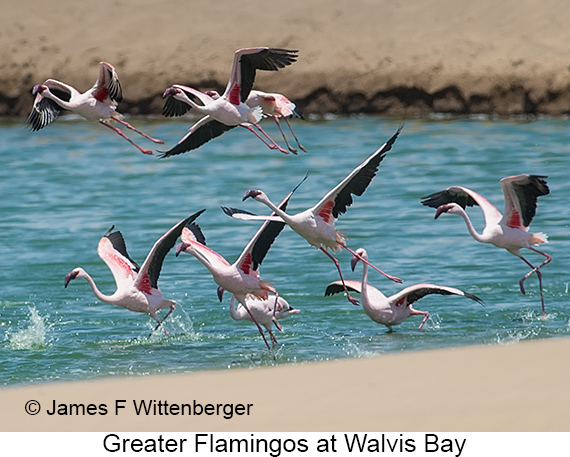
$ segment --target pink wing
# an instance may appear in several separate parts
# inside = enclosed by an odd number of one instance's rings
[[[122,91],[118,77],[114,67],[106,62],[100,62],[99,67],[99,76],[95,84],[92,89],[92,91],[94,98],[103,103],[108,102],[110,105],[112,101],[115,105],[122,101]]]
[[[525,174],[503,178],[500,182],[503,192],[505,203],[504,212],[502,222],[506,225],[510,227],[528,231],[531,222],[536,213],[537,201],[537,197],[549,194],[549,189],[545,180],[546,176],[540,176]]]
[[[123,236],[120,231],[112,232],[113,226],[99,242],[97,251],[102,260],[107,264],[113,275],[118,289],[124,289],[130,287],[133,283],[139,269],[138,265],[128,256]]]

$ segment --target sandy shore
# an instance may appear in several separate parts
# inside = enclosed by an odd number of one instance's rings
[[[19,2],[4,2],[0,19],[0,115],[26,116],[31,111],[31,87],[50,77],[64,81],[83,91],[89,89],[96,79],[98,61],[105,60],[115,65],[122,83],[125,99],[119,108],[123,112],[148,114],[161,112],[161,93],[174,82],[204,89],[223,89],[227,81],[234,52],[237,48],[262,45],[300,49],[299,61],[283,71],[260,74],[256,82],[258,89],[283,92],[306,113],[330,113],[371,112],[402,116],[424,115],[431,112],[516,114],[523,113],[548,113],[557,115],[570,112],[570,58],[567,47],[570,40],[570,10],[564,0],[480,0],[476,2],[459,2],[452,0],[431,0],[407,2],[356,0],[350,3],[294,0],[285,3],[254,0],[238,5],[226,0],[217,2],[172,0],[167,3],[155,0],[120,0],[115,2],[23,0]]]
[[[570,351],[570,338],[536,341],[500,346],[481,346],[386,355],[370,358],[238,370],[203,372],[191,374],[120,378],[93,381],[46,384],[0,389],[0,431],[264,431],[368,431],[372,432],[481,431],[570,431],[569,401],[567,391],[570,380],[570,366],[567,362]],[[166,402],[170,405],[194,404],[233,404],[234,417],[226,419],[221,415],[160,415],[160,409],[149,415],[137,415],[133,402],[140,404],[140,400]],[[93,404],[92,415],[50,415],[55,400],[57,410],[70,411],[69,404]],[[26,415],[24,408],[29,399],[38,401],[42,410],[36,415]],[[108,414],[100,414],[104,405]],[[116,404],[124,407],[115,412]]]

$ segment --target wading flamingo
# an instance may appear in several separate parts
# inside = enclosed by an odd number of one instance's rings
[[[122,115],[116,111],[117,105],[122,99],[122,92],[118,77],[114,67],[106,62],[99,62],[99,76],[94,86],[84,93],[79,93],[74,87],[53,79],[46,80],[43,84],[34,86],[32,92],[35,97],[32,111],[27,121],[33,131],[40,130],[55,120],[62,110],[68,110],[90,120],[94,120],[113,130],[145,154],[153,155],[153,151],[141,147],[128,138],[120,129],[109,124],[115,121],[134,131],[153,142],[163,144],[163,141],[155,139],[138,130],[123,119]]]
[[[259,267],[275,239],[283,229],[285,225],[282,221],[265,221],[246,246],[237,260],[232,264],[219,254],[206,246],[206,240],[199,226],[194,222],[187,223],[181,234],[181,242],[176,247],[176,255],[185,252],[194,256],[208,269],[218,287],[217,292],[219,300],[222,301],[224,290],[230,292],[245,310],[258,329],[268,349],[272,350],[257,319],[248,306],[249,299],[268,300],[269,292],[275,295],[272,320],[279,327],[275,316],[278,310],[279,296],[277,292],[270,283],[262,280],[259,274]],[[293,191],[283,200],[279,207],[284,210]],[[272,342],[277,343],[273,336]]]
[[[361,196],[372,180],[376,173],[380,164],[400,133],[402,126],[392,137],[366,160],[352,171],[344,180],[324,196],[315,206],[297,214],[291,215],[274,205],[262,190],[248,190],[242,199],[252,198],[268,206],[275,213],[270,216],[257,216],[245,211],[232,208],[224,212],[232,217],[243,220],[268,220],[284,222],[307,241],[311,245],[320,250],[334,262],[342,282],[344,281],[338,260],[329,253],[329,248],[333,253],[345,248],[355,256],[356,252],[347,247],[345,242],[346,238],[344,234],[335,229],[335,222],[341,213],[345,213],[353,201],[352,195]],[[396,282],[403,282],[399,278],[389,275],[362,259],[362,260],[388,278]],[[349,291],[345,290],[348,300],[355,305],[359,304],[358,300],[350,296]]]
[[[298,314],[300,311],[291,307],[287,301],[282,297],[276,297],[271,293],[267,299],[256,299],[246,296],[247,309],[239,304],[237,309],[235,305],[236,301],[236,297],[232,296],[230,303],[230,315],[235,320],[248,320],[253,322],[252,316],[261,325],[265,327],[269,334],[273,345],[278,343],[272,331],[273,323],[281,332],[283,327],[276,321],[282,319],[294,314]]]
[[[529,227],[536,213],[537,197],[549,194],[549,189],[545,180],[546,176],[523,174],[515,176],[506,177],[500,180],[504,198],[504,211],[503,215],[488,201],[478,193],[464,187],[454,186],[422,198],[421,204],[437,209],[435,219],[444,213],[460,215],[465,221],[469,232],[475,240],[484,243],[488,243],[504,249],[523,260],[531,269],[519,282],[521,292],[525,294],[524,282],[531,274],[536,272],[539,281],[542,310],[542,315],[545,315],[541,268],[552,260],[552,256],[531,246],[547,243],[547,236],[542,233],[528,233]],[[485,219],[485,227],[482,233],[477,232],[465,211],[466,206],[478,205],[482,209]],[[523,248],[527,248],[543,256],[547,259],[535,268],[519,251]]]
[[[239,125],[249,130],[259,138],[271,149],[277,149],[285,154],[289,152],[280,147],[264,132],[262,136],[256,132],[252,125],[262,132],[262,128],[256,124],[262,119],[262,111],[260,107],[251,108],[245,103],[251,91],[257,70],[275,71],[291,64],[296,61],[298,51],[285,49],[262,47],[239,49],[234,53],[234,60],[229,82],[224,93],[217,98],[192,88],[180,85],[173,85],[164,92],[163,96],[166,100],[163,110],[163,114],[169,117],[182,115],[192,108],[205,115],[192,126],[187,133],[174,147],[167,151],[161,152],[161,158],[168,157],[186,152],[197,148],[228,130]],[[195,97],[199,100],[201,104],[194,102]]]
[[[345,281],[346,287],[361,294],[362,307],[367,316],[376,322],[386,326],[392,332],[392,326],[400,324],[410,316],[423,315],[423,319],[418,328],[420,331],[429,317],[429,312],[416,310],[411,306],[414,302],[429,294],[452,295],[464,296],[478,302],[484,303],[476,296],[454,288],[426,283],[416,284],[405,288],[392,296],[388,297],[367,282],[368,274],[368,265],[364,262],[362,281]],[[339,280],[329,284],[324,295],[328,296],[344,291],[343,285]],[[351,265],[353,272],[359,260],[368,259],[366,249],[360,248],[356,251],[358,255],[351,258]]]
[[[202,210],[175,225],[155,243],[141,267],[136,264],[128,255],[124,239],[120,231],[113,231],[114,226],[103,236],[99,242],[97,251],[102,260],[106,263],[113,275],[118,289],[111,295],[104,294],[99,290],[91,276],[80,267],[74,269],[66,275],[64,285],[66,289],[70,281],[81,278],[86,279],[97,299],[106,303],[123,307],[131,311],[149,314],[157,322],[156,331],[174,309],[176,302],[165,299],[157,284],[165,256],[174,245],[185,225],[198,217],[205,210]],[[171,308],[161,320],[158,316],[158,311],[164,308]]]

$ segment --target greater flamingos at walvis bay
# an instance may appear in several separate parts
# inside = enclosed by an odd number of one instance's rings
[[[186,224],[181,234],[181,242],[176,247],[176,255],[185,252],[194,256],[208,269],[218,287],[218,299],[222,301],[224,291],[230,292],[245,310],[251,320],[257,327],[268,349],[271,350],[258,321],[249,307],[250,300],[268,300],[270,292],[275,296],[271,319],[279,329],[276,317],[279,305],[279,296],[276,290],[267,282],[261,279],[259,273],[259,267],[275,239],[286,225],[281,221],[265,221],[246,246],[237,260],[232,265],[219,254],[206,246],[206,240],[199,226],[193,222]],[[284,209],[292,192],[291,192],[279,206]],[[270,333],[273,344],[277,343],[274,336]],[[238,314],[231,313],[235,320]]]
[[[541,268],[552,260],[552,256],[533,247],[547,242],[547,236],[543,233],[529,233],[529,227],[536,213],[537,203],[537,197],[549,194],[549,189],[545,180],[546,176],[523,174],[515,176],[507,177],[500,180],[504,198],[504,213],[502,214],[487,200],[479,194],[467,188],[455,186],[422,198],[421,204],[437,209],[435,219],[444,213],[460,215],[465,221],[469,232],[474,239],[482,243],[488,243],[504,249],[523,260],[532,269],[519,281],[521,292],[525,294],[524,282],[533,272],[537,274],[539,283],[543,317],[545,313]],[[466,206],[478,205],[482,209],[485,219],[485,227],[482,233],[477,232],[465,211]],[[545,261],[536,267],[531,264],[519,251],[523,248],[527,248],[545,257]]]
[[[27,121],[33,131],[40,130],[55,120],[61,112],[67,110],[90,120],[94,120],[114,131],[133,145],[143,153],[153,155],[152,150],[140,147],[129,138],[118,128],[110,124],[116,121],[153,142],[163,144],[163,141],[151,137],[140,131],[124,120],[122,115],[116,111],[118,103],[122,101],[122,91],[117,74],[113,66],[105,62],[99,62],[99,76],[94,86],[82,94],[69,85],[53,79],[48,79],[42,84],[34,86],[32,92],[35,97],[32,111]]]
[[[182,115],[192,108],[205,116],[200,119],[191,127],[186,135],[170,150],[161,152],[161,158],[168,157],[186,152],[197,148],[227,131],[239,125],[251,131],[271,149],[277,149],[285,154],[289,152],[276,144],[257,124],[262,118],[262,108],[258,106],[251,108],[245,103],[252,89],[257,70],[276,71],[296,61],[298,51],[285,49],[262,47],[240,49],[235,52],[230,78],[224,93],[220,96],[213,92],[214,97],[198,90],[182,85],[173,85],[164,92],[163,96],[166,100],[163,110],[164,115],[169,117]],[[263,136],[256,132],[252,125],[262,132]],[[199,100],[201,104],[195,103],[195,99]]]
[[[480,303],[483,301],[474,295],[455,288],[425,283],[416,284],[405,288],[392,296],[387,297],[379,290],[368,284],[368,265],[364,262],[362,281],[345,280],[346,287],[361,294],[362,307],[367,316],[376,322],[385,325],[392,332],[392,326],[400,324],[411,316],[422,315],[423,319],[418,328],[420,331],[429,317],[429,312],[416,310],[411,306],[414,302],[430,294],[451,295],[464,296]],[[343,285],[339,280],[329,284],[325,292],[325,297],[344,291]],[[351,258],[351,266],[353,271],[361,259],[368,259],[365,248],[360,248],[355,252],[359,255]]]
[[[344,214],[353,201],[352,195],[361,196],[369,185],[376,173],[381,162],[396,140],[402,128],[401,126],[392,137],[366,160],[352,171],[344,180],[329,192],[314,206],[302,212],[292,215],[288,214],[271,202],[264,192],[260,190],[248,190],[242,199],[252,198],[268,206],[275,213],[270,216],[258,216],[245,211],[233,208],[225,213],[235,218],[243,220],[268,220],[284,222],[307,241],[311,245],[322,251],[334,262],[342,282],[344,281],[338,260],[329,253],[329,249],[333,252],[345,249],[357,256],[355,251],[346,246],[346,236],[335,228],[335,222],[340,214]],[[388,278],[396,282],[403,282],[398,278],[387,274],[377,268],[366,260],[362,260]],[[358,300],[350,296],[349,291],[345,287],[345,292],[349,301],[355,305],[359,304]]]
[[[114,231],[114,226],[102,237],[98,244],[97,253],[110,269],[114,277],[117,288],[113,294],[107,295],[101,292],[90,275],[81,267],[76,268],[66,275],[64,284],[66,288],[71,281],[80,278],[86,279],[97,299],[105,303],[123,307],[131,311],[149,314],[157,323],[155,330],[159,328],[174,309],[176,302],[165,299],[157,284],[165,256],[175,244],[182,231],[183,227],[198,217],[203,210],[179,222],[168,231],[155,243],[140,268],[128,255],[124,239],[120,231]],[[158,311],[165,308],[171,308],[161,320],[158,315]]]

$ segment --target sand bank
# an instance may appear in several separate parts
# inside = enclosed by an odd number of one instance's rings
[[[25,116],[30,112],[32,86],[50,77],[66,82],[84,91],[96,80],[98,62],[104,60],[116,65],[125,97],[119,111],[137,114],[161,113],[163,89],[177,82],[203,89],[224,89],[235,49],[262,45],[300,49],[299,61],[281,72],[260,74],[255,84],[258,89],[283,92],[306,113],[365,112],[404,116],[424,115],[432,112],[517,114],[522,113],[548,113],[556,115],[570,112],[570,57],[567,46],[570,41],[570,9],[564,0],[481,0],[474,2],[435,0],[396,2],[387,0],[321,1],[290,0],[285,3],[254,0],[237,5],[232,1],[179,0],[118,0],[113,2],[24,0],[3,3],[0,18],[0,115]]]
[[[507,345],[480,346],[385,355],[369,358],[248,369],[226,370],[174,375],[162,375],[47,384],[0,389],[0,431],[272,431],[384,431],[568,431],[570,427],[568,388],[570,384],[570,367],[567,362],[570,351],[570,338],[525,342]],[[222,414],[181,415],[157,403],[172,405],[193,404],[194,400],[202,405],[233,404],[233,417],[227,420]],[[93,405],[91,414],[74,415],[46,414],[53,409],[70,411],[70,404]],[[136,413],[134,402],[140,406],[141,399],[158,406],[148,415]],[[25,406],[29,400],[36,400],[42,407],[37,415],[26,415]],[[115,413],[116,404],[124,406]]]

